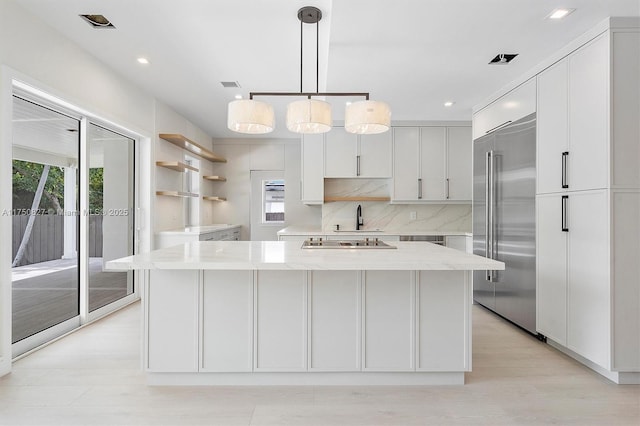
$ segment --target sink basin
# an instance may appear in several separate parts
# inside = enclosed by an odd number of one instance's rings
[[[303,241],[302,249],[377,249],[395,249],[396,247],[388,244],[376,238],[371,240],[367,238],[366,240],[315,240],[311,239]]]

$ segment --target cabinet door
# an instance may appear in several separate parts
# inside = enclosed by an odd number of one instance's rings
[[[562,205],[562,195],[558,194],[542,195],[536,198],[536,239],[537,243],[536,262],[536,292],[536,306],[537,310],[536,323],[537,331],[562,345],[566,345],[567,315],[567,233],[562,231],[563,216]]]
[[[360,367],[360,273],[356,271],[313,271],[311,275],[309,305],[309,329],[310,333],[309,358],[309,366],[310,370],[329,371],[358,371]]]
[[[256,350],[254,364],[256,371],[305,371],[307,366],[307,343],[306,308],[307,304],[306,295],[306,271],[258,271],[255,292],[256,319],[254,328]]]
[[[322,204],[324,197],[324,138],[322,134],[309,134],[303,136],[301,150],[302,155],[301,178],[301,199],[303,203],[310,204]]]
[[[446,127],[421,127],[420,146],[420,158],[421,198],[423,200],[445,200],[445,159]]]
[[[418,170],[419,160],[420,129],[416,127],[399,127],[393,129],[393,192],[392,196],[393,200],[404,201],[413,201],[418,199],[418,184],[419,172]]]
[[[568,313],[567,347],[604,368],[609,368],[610,328],[610,291],[610,260],[608,226],[609,222],[608,195],[607,191],[591,191],[570,194],[568,201]]]
[[[239,372],[252,371],[253,347],[253,271],[204,271],[203,281],[202,308],[202,342],[201,371],[222,372]]]
[[[413,271],[366,271],[363,296],[364,302],[363,316],[364,350],[364,370],[385,371],[409,371],[414,369],[413,354],[413,336],[414,330],[413,323],[415,302],[414,297]]]
[[[419,342],[418,349],[418,356],[416,370],[423,371],[453,371],[470,370],[470,341],[464,337],[469,335],[471,320],[468,314],[470,293],[470,284],[467,280],[465,271],[419,271],[418,276],[418,330],[417,334]]]
[[[392,161],[392,134],[391,130],[383,133],[370,135],[361,135],[359,143],[360,168],[359,173],[359,177],[382,178],[387,178],[391,177]]]
[[[148,361],[148,370],[154,372],[198,372],[198,305],[199,271],[171,270],[149,270],[151,285],[148,286],[148,300],[153,301],[147,305]]]
[[[445,198],[449,200],[459,200],[470,201],[472,198],[472,144],[471,127],[451,127],[447,129],[447,180],[445,188]]]
[[[445,241],[446,247],[455,249],[461,251],[466,252],[467,250],[466,244],[467,238],[467,237],[463,235],[461,236],[447,236],[445,237]]]
[[[330,131],[325,134],[325,177],[331,178],[352,177],[356,177],[357,146],[358,136],[347,132],[341,127],[335,127]]]
[[[609,52],[608,37],[602,36],[577,51],[569,57],[569,145],[568,168],[568,183],[570,191],[606,188],[608,181],[609,147],[609,133],[608,129],[609,111]]]
[[[568,161],[570,157],[564,157],[563,153],[568,151],[568,62],[564,59],[538,75],[538,100],[537,123],[537,194],[551,193],[563,191],[562,185],[564,180],[563,175],[564,168],[563,162]]]

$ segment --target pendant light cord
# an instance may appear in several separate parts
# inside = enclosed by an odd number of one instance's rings
[[[316,93],[320,92],[319,91],[319,21],[317,21],[316,24]]]

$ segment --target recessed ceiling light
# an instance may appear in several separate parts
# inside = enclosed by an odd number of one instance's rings
[[[149,64],[149,60],[147,58],[143,57],[138,57],[137,60],[138,63],[145,65]]]
[[[241,94],[237,94],[234,96],[236,97],[234,98],[239,100],[243,98]]]
[[[575,9],[560,8],[553,11],[552,11],[550,15],[548,15],[548,19],[559,20],[564,18],[575,10]]]
[[[221,81],[222,86],[226,88],[239,88],[241,87],[238,81]]]
[[[444,103],[445,108],[446,107],[450,107],[454,105],[456,103],[452,101],[448,101]]]
[[[507,64],[515,58],[519,54],[498,54],[488,63],[491,65],[505,65]]]

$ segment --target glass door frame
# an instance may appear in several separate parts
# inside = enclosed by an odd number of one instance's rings
[[[129,131],[123,127],[99,117],[21,81],[11,79],[10,99],[15,95],[25,97],[39,105],[62,113],[80,121],[78,166],[79,170],[78,190],[79,194],[79,227],[76,237],[79,242],[78,252],[79,272],[79,315],[10,345],[13,360],[25,355],[47,343],[140,299],[142,283],[142,276],[134,272],[134,287],[132,293],[109,304],[90,312],[89,307],[89,165],[88,127],[91,123],[109,130],[132,140],[134,145],[134,201],[133,212],[134,216],[133,249],[134,255],[139,249],[142,218],[140,214],[140,157],[142,135]],[[0,344],[6,344],[4,332],[9,333],[8,340],[11,341],[11,308],[7,316],[2,317],[0,335],[3,340]],[[2,296],[2,301],[6,296],[9,301],[2,306],[11,306],[11,279]],[[7,110],[3,115],[4,119],[12,116],[12,105],[4,104]],[[10,190],[11,184],[9,179],[8,187]],[[0,184],[5,189],[7,184]],[[8,325],[2,323],[8,320]]]

